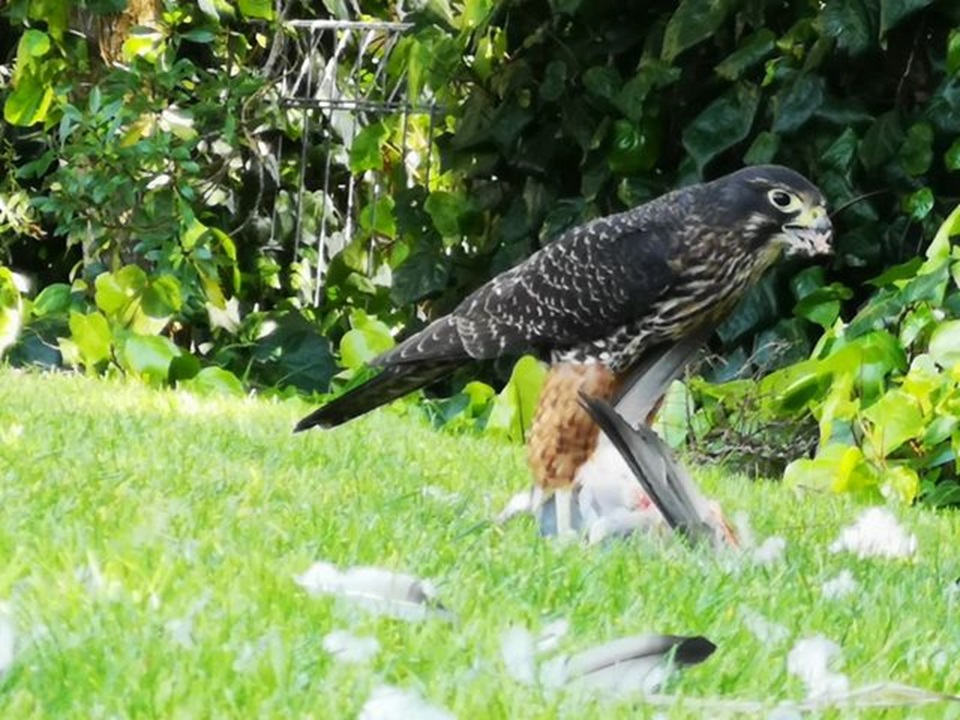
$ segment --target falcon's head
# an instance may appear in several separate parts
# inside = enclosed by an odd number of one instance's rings
[[[768,165],[747,167],[716,182],[724,184],[725,208],[756,248],[782,251],[788,256],[814,256],[830,254],[833,228],[826,209],[826,201],[821,191],[801,174],[782,166]]]

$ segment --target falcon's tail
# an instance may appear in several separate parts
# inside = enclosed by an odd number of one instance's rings
[[[317,426],[324,428],[332,428],[411,392],[431,384],[462,364],[461,358],[453,360],[439,360],[427,363],[398,363],[389,366],[373,378],[335,398],[299,421],[293,432],[298,432]]]
[[[630,426],[612,406],[605,401],[580,393],[581,404],[624,458],[637,480],[660,511],[669,526],[684,534],[694,541],[707,539],[717,544],[737,544],[735,536],[715,507],[700,491],[695,483],[683,467],[674,461],[670,450],[653,430],[642,424],[637,430]]]

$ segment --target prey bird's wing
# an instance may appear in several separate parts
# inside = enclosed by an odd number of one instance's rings
[[[695,542],[705,539],[715,540],[716,533],[710,521],[710,504],[684,468],[675,462],[669,449],[652,429],[642,424],[636,429],[630,426],[608,402],[580,393],[581,404],[621,454],[652,501],[657,507],[670,527],[682,533]]]
[[[705,324],[683,336],[678,341],[664,343],[647,352],[640,362],[631,367],[627,376],[613,400],[613,405],[622,416],[635,424],[644,422],[654,409],[673,381],[678,377],[692,357],[696,354],[714,329],[709,324]]]

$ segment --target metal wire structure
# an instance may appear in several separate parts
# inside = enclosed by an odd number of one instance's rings
[[[412,116],[425,115],[430,119],[425,153],[417,156],[418,172],[422,174],[424,185],[428,187],[433,162],[432,143],[439,107],[427,97],[407,98],[406,73],[392,77],[387,70],[391,57],[409,24],[396,22],[367,22],[324,20],[297,20],[287,23],[294,33],[279,73],[278,84],[281,108],[298,113],[302,129],[299,151],[298,184],[295,201],[294,257],[300,258],[306,245],[315,249],[315,264],[310,268],[312,303],[319,305],[329,261],[351,241],[358,225],[361,187],[372,192],[371,212],[376,213],[377,200],[386,187],[382,171],[370,170],[360,174],[350,172],[347,160],[351,146],[362,128],[388,116],[400,116],[401,140],[400,156],[406,161]],[[319,208],[306,202],[309,151],[318,145],[327,148],[322,177]],[[373,247],[368,248],[368,274],[372,273]],[[272,231],[274,239],[278,231],[278,219],[275,208]]]

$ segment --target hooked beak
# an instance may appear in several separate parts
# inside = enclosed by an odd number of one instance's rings
[[[803,255],[808,256],[829,255],[833,252],[831,243],[833,232],[832,224],[823,206],[817,206],[803,211],[788,224],[783,226],[783,231],[788,243],[786,251],[788,255]]]

